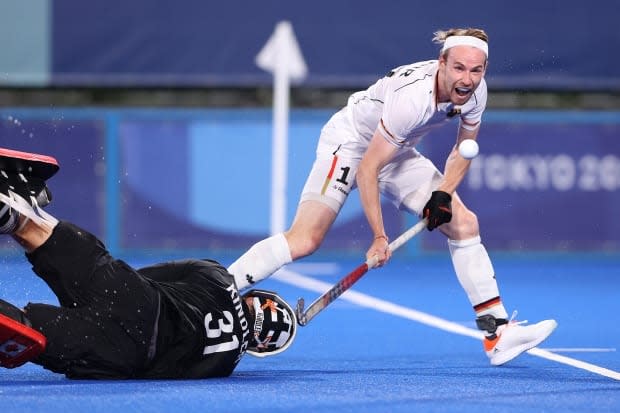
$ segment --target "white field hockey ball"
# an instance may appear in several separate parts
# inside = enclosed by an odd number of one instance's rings
[[[476,141],[472,139],[464,139],[460,144],[458,149],[461,156],[466,159],[473,159],[478,155],[479,151],[479,147]]]

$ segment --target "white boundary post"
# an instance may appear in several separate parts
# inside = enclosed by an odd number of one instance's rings
[[[282,21],[277,24],[273,33],[263,48],[256,57],[256,64],[262,69],[270,72],[274,75],[272,152],[271,185],[270,231],[272,235],[282,232],[286,229],[287,195],[286,191],[288,170],[288,131],[290,84],[291,80],[301,81],[307,75],[307,68],[296,39],[290,22]]]

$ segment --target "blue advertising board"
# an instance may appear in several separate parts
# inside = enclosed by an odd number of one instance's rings
[[[0,109],[0,146],[56,156],[62,168],[50,182],[55,198],[49,208],[58,218],[69,219],[100,236],[113,251],[158,249],[240,251],[270,234],[271,110],[261,109],[197,110],[61,109]],[[620,206],[620,114],[615,112],[573,112],[487,111],[479,137],[480,152],[457,193],[479,217],[483,241],[489,249],[513,251],[620,251],[620,222],[616,217]],[[317,137],[333,110],[292,110],[290,119],[288,164],[287,223],[292,222],[302,186],[313,161]],[[357,192],[353,192],[320,250],[328,253],[351,252],[363,255],[369,241],[369,232]],[[418,149],[441,168],[455,141],[456,122],[425,137]],[[385,222],[390,237],[397,236],[416,220],[385,202]],[[445,250],[445,239],[436,231],[422,233],[403,252]]]

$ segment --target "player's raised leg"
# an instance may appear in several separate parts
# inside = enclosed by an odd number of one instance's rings
[[[315,201],[304,201],[299,205],[296,216],[291,227],[287,232],[274,235],[255,244],[251,248],[226,269],[234,275],[239,291],[247,288],[271,275],[283,266],[295,260],[313,253],[320,245],[336,216],[334,211],[322,203]]]
[[[268,277],[284,265],[311,254],[318,249],[328,231],[354,185],[357,160],[335,155],[338,151],[329,145],[325,146],[330,148],[323,151],[327,153],[316,159],[302,191],[301,199],[293,222],[289,230],[284,233],[274,235],[255,244],[226,270],[235,276],[237,287],[242,290]],[[348,180],[334,174],[333,170],[346,170]]]

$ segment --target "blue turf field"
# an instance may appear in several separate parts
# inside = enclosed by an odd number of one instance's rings
[[[124,412],[209,411],[235,412],[257,410],[275,412],[469,412],[489,409],[494,412],[620,412],[620,324],[616,321],[620,310],[620,256],[553,255],[536,257],[505,255],[495,257],[494,264],[507,310],[519,309],[519,319],[533,322],[545,318],[557,318],[560,327],[542,347],[541,354],[527,354],[502,367],[490,367],[475,333],[471,309],[454,275],[447,254],[404,261],[392,260],[387,267],[369,272],[353,289],[354,293],[343,296],[300,331],[293,347],[279,357],[267,359],[244,358],[231,378],[193,381],[71,381],[32,365],[12,370],[0,369],[0,405],[5,412]],[[325,262],[307,260],[290,266],[276,275],[287,283],[273,278],[260,285],[278,291],[293,304],[300,295],[311,301],[320,294],[310,289],[332,284],[360,263],[355,261]],[[0,259],[0,296],[19,304],[30,301],[50,301],[54,299],[22,259]],[[139,266],[153,262],[142,259],[128,262]],[[561,355],[559,360],[549,359],[549,355]]]

